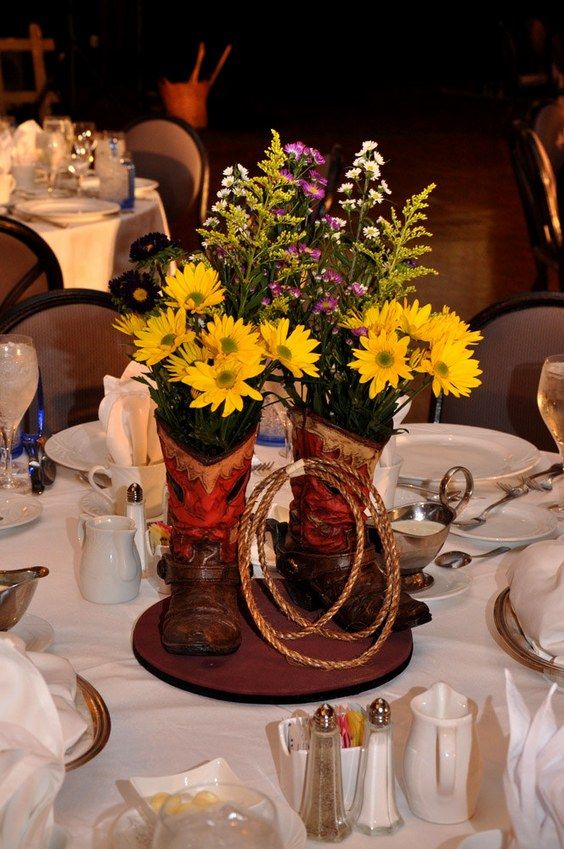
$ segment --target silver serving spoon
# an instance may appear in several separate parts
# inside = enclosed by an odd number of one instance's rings
[[[468,564],[475,559],[497,555],[511,550],[506,546],[501,546],[489,551],[475,555],[471,555],[465,552],[455,550],[446,552],[437,556],[434,562],[439,566],[446,568],[451,568],[456,569]]]

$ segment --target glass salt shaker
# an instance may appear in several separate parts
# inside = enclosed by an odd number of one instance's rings
[[[323,704],[315,713],[311,721],[309,749],[300,811],[300,815],[305,825],[308,837],[313,840],[329,842],[340,842],[351,833],[351,827],[347,820],[343,797],[340,736],[335,711],[329,704]]]
[[[388,702],[381,698],[376,698],[369,706],[364,728],[363,754],[353,807],[354,815],[358,814],[355,825],[356,830],[369,835],[392,834],[404,823],[397,809],[395,797],[395,779],[393,765],[391,712]]]

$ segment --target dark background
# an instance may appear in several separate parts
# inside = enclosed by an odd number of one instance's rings
[[[428,5],[411,12],[400,3],[396,12],[389,3],[341,4],[340,14],[330,13],[322,3],[252,6],[232,5],[227,11],[210,2],[204,5],[167,0],[100,0],[96,2],[30,2],[21,15],[10,8],[3,10],[0,35],[25,36],[30,19],[39,22],[45,36],[55,38],[57,52],[46,57],[51,83],[62,99],[54,110],[118,129],[134,116],[160,110],[157,82],[162,75],[176,81],[188,78],[200,39],[206,42],[207,54],[202,76],[208,77],[227,42],[234,48],[211,94],[209,103],[210,127],[238,129],[291,124],[307,116],[313,120],[342,107],[343,120],[354,120],[355,111],[376,108],[382,92],[397,93],[398,107],[409,109],[412,92],[433,89],[460,91],[481,96],[498,97],[511,87],[514,70],[507,55],[508,33],[520,70],[536,69],[544,59],[534,55],[527,38],[528,22],[535,17],[543,20],[549,34],[561,25],[555,11],[560,4],[536,4],[512,12],[500,7],[458,3],[451,16]],[[29,73],[30,69],[4,61],[4,76],[8,87]]]

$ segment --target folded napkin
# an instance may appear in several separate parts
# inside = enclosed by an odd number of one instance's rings
[[[13,140],[11,132],[9,130],[0,131],[0,174],[6,174],[10,172],[12,163],[12,158]]]
[[[564,538],[538,542],[529,546],[516,556],[508,572],[509,592],[511,604],[523,632],[536,650],[544,657],[564,667]]]
[[[46,849],[49,832],[53,823],[53,802],[64,780],[64,744],[61,724],[55,705],[43,676],[26,655],[24,643],[18,638],[3,634],[0,640],[0,846],[12,849]]]
[[[127,367],[120,378],[107,375],[104,378],[104,396],[99,407],[99,419],[106,433],[106,441],[109,454],[116,465],[133,466],[153,464],[162,460],[162,452],[157,434],[154,413],[156,406],[150,397],[148,386],[132,378],[149,372],[146,367],[138,363],[132,362]]]
[[[396,439],[393,435],[388,441],[382,452],[379,462],[379,466],[386,467],[393,466],[396,454]],[[411,407],[411,400],[408,400],[394,416],[393,419],[393,428],[397,429],[406,417]],[[407,400],[406,396],[402,396],[399,400],[400,404]]]
[[[510,672],[506,670],[506,691],[510,731],[510,735],[504,784],[507,806],[513,833],[508,849],[564,849],[564,726],[557,726],[552,705],[556,684],[552,685],[544,701],[532,718],[524,701],[514,683]]]
[[[36,161],[38,157],[37,144],[37,138],[38,134],[42,133],[41,127],[33,120],[28,120],[19,125],[14,132],[13,137],[12,162],[18,165],[30,164]]]

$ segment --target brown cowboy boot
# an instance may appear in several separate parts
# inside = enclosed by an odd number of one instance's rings
[[[249,479],[256,433],[252,433],[245,441],[228,453],[217,457],[207,458],[177,443],[163,423],[158,420],[158,430],[166,466],[169,495],[169,521],[172,526],[169,554],[159,563],[159,574],[171,587],[171,600],[162,624],[161,639],[166,650],[180,654],[228,654],[237,650],[241,640],[237,599],[238,576],[237,557],[238,522],[245,506],[245,490]]]

